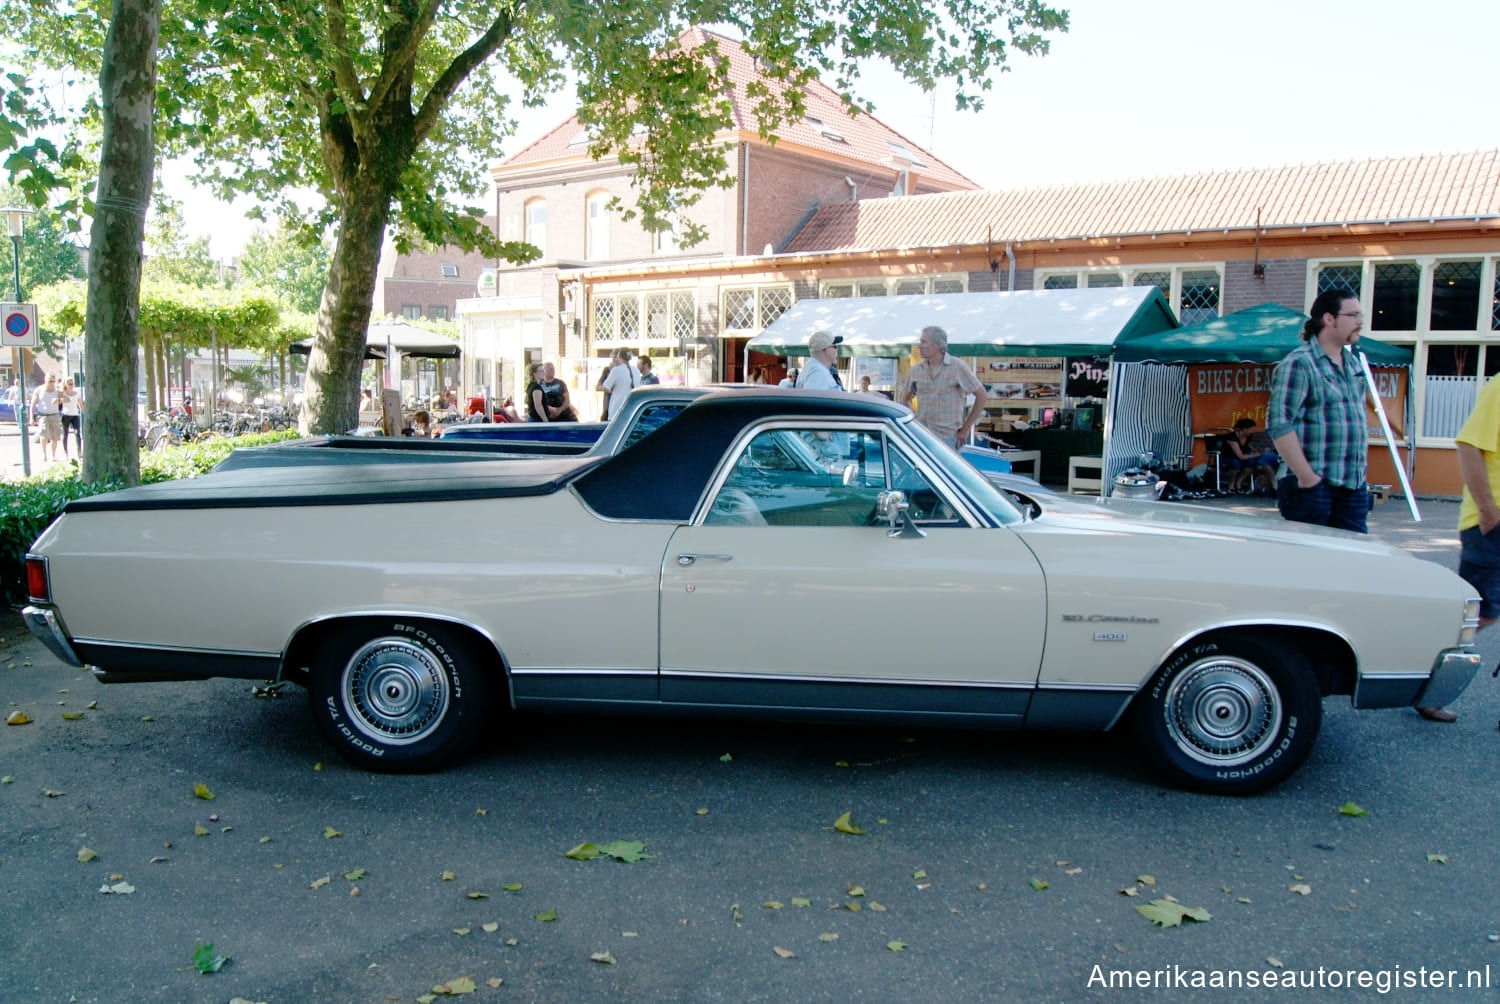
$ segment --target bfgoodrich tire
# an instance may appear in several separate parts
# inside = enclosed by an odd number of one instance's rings
[[[444,766],[468,749],[483,724],[488,711],[491,676],[498,660],[487,658],[463,630],[438,622],[390,619],[366,619],[331,629],[319,640],[311,660],[308,688],[313,715],[325,737],[349,760],[367,769],[383,772],[421,772]]]
[[[1295,648],[1284,642],[1239,634],[1207,638],[1187,645],[1172,656],[1153,677],[1147,689],[1135,698],[1133,726],[1144,757],[1170,784],[1195,791],[1231,795],[1252,795],[1276,785],[1294,772],[1310,752],[1321,724],[1321,691],[1311,666]]]

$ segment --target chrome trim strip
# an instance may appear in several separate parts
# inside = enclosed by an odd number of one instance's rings
[[[509,672],[509,665],[498,642],[490,631],[473,622],[450,614],[408,609],[386,609],[375,608],[331,612],[318,615],[302,622],[293,628],[282,651],[274,654],[284,661],[291,642],[309,627],[331,621],[367,617],[393,617],[432,620],[461,626],[474,631],[491,644]]]
[[[1360,676],[1358,660],[1358,650],[1345,633],[1334,626],[1326,623],[1291,619],[1269,620],[1265,618],[1224,621],[1202,626],[1186,633],[1170,644],[1154,664],[1152,670],[1142,681],[1142,685],[1177,651],[1191,640],[1219,630],[1250,627],[1263,628],[1283,628],[1288,627],[1313,629],[1334,636],[1343,642],[1356,659],[1354,669],[1356,680]]]
[[[1049,682],[1039,682],[1036,689],[1041,690],[1107,692],[1134,693],[1140,689],[1137,685],[1120,683],[1093,683],[1053,681]]]
[[[221,656],[280,660],[281,653],[274,651],[258,651],[171,645],[86,637],[74,637],[73,644],[80,646],[98,646],[132,650],[179,653],[189,655]]]
[[[700,671],[662,669],[661,678],[723,680],[757,682],[870,685],[945,688],[975,688],[1005,690],[1032,691],[1036,687],[1032,683],[956,680],[927,680],[852,676],[842,677],[811,675]]]
[[[77,655],[70,644],[65,631],[55,610],[29,605],[21,610],[21,615],[31,633],[51,652],[66,664],[78,668],[83,668],[85,664]]]
[[[515,677],[534,676],[555,676],[580,677],[589,676],[612,677],[654,677],[658,675],[657,670],[649,668],[627,668],[621,667],[605,668],[555,667],[511,667],[510,672]]]

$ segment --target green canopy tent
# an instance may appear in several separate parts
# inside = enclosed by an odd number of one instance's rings
[[[1181,364],[1213,362],[1275,364],[1301,343],[1300,333],[1308,315],[1273,303],[1266,303],[1205,322],[1137,337],[1116,344],[1115,361]],[[1366,354],[1372,366],[1409,366],[1413,355],[1409,348],[1391,345],[1366,336],[1359,342],[1358,349]]]
[[[1193,440],[1187,366],[1203,364],[1243,364],[1274,365],[1302,343],[1301,332],[1308,315],[1273,303],[1266,303],[1204,322],[1123,341],[1116,345],[1110,383],[1110,440],[1105,443],[1105,481],[1138,462],[1141,453],[1151,451],[1167,459],[1191,452]],[[1357,344],[1372,366],[1403,367],[1412,363],[1412,350],[1365,337]],[[1413,418],[1408,381],[1407,434],[1409,440]]]

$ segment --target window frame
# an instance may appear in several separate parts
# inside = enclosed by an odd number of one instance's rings
[[[761,331],[797,303],[795,286],[790,283],[765,283],[722,286],[719,291],[719,337],[748,337]],[[753,315],[751,327],[733,327],[729,325],[730,313],[727,303],[730,294],[751,293],[753,298]],[[765,294],[770,291],[784,291],[787,296],[786,305],[769,320]]]
[[[1159,272],[1169,272],[1169,287],[1164,294],[1175,316],[1182,319],[1182,299],[1185,273],[1214,271],[1218,276],[1216,317],[1224,316],[1226,261],[1190,262],[1037,268],[1033,274],[1033,290],[1045,290],[1048,278],[1072,276],[1076,285],[1061,288],[1079,289],[1092,288],[1137,288],[1136,277]],[[1090,276],[1105,274],[1120,276],[1121,281],[1119,286],[1089,286]],[[1158,288],[1159,284],[1149,283]]]
[[[545,197],[537,197],[526,200],[523,206],[523,241],[536,247],[541,253],[541,259],[546,259],[547,249],[547,201]],[[539,212],[540,218],[539,223],[533,216]]]
[[[606,190],[594,190],[585,195],[584,230],[584,259],[588,261],[608,261],[610,252],[610,222],[609,203],[613,196]]]
[[[860,298],[865,296],[944,295],[968,292],[970,276],[967,271],[902,274],[889,276],[879,275],[819,280],[818,297],[824,299],[845,298]],[[925,289],[922,293],[906,292],[897,292],[898,287],[917,280],[924,281]],[[934,289],[937,283],[957,282],[961,288],[939,291]],[[882,287],[883,293],[864,293],[864,289]],[[848,293],[837,293],[830,290],[848,288]]]

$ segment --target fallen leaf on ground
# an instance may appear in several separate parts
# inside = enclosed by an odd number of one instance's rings
[[[1117,890],[1121,894],[1130,897],[1138,897],[1139,893],[1137,888],[1133,886]]]
[[[100,887],[100,893],[126,895],[136,893],[136,888],[132,885],[126,882],[121,881],[112,885],[108,884]]]
[[[1311,891],[1310,885],[1303,883],[1297,883],[1289,886],[1288,891],[1305,896],[1310,895]]]
[[[1081,867],[1073,867],[1065,870],[1065,874],[1071,876],[1075,876],[1082,873],[1084,869]]]
[[[825,932],[818,935],[819,942],[824,943],[831,943],[838,940],[839,936],[837,933],[829,933]]]
[[[907,944],[898,940],[887,941],[885,948],[893,952],[900,952],[904,951],[908,948]]]
[[[875,912],[887,912],[887,908],[883,905],[874,901],[870,901],[868,905],[869,909]]]
[[[218,972],[228,960],[228,956],[214,955],[214,943],[195,946],[193,957],[193,964],[200,974],[207,975]]]
[[[63,790],[43,789],[44,796],[48,798],[58,798],[66,794]]]
[[[802,908],[810,908],[811,904],[811,900],[803,897],[792,897],[790,901],[792,906]]]
[[[733,758],[731,754],[725,753],[719,758],[721,762],[731,762]]]
[[[486,980],[486,985],[492,988],[499,988],[503,983],[503,978],[493,977]]]
[[[557,914],[555,908],[549,908],[548,910],[535,914],[533,919],[543,923],[553,922],[557,920]]]
[[[434,986],[431,991],[435,994],[450,995],[461,995],[473,993],[478,989],[473,980],[467,977],[460,977]]]
[[[336,838],[342,836],[341,832],[331,826],[325,826],[323,833],[323,838],[328,839]]]
[[[99,854],[87,847],[83,847],[78,852],[77,857],[78,863],[85,863],[96,860]]]
[[[1435,863],[1448,864],[1448,857],[1446,854],[1436,853],[1428,853],[1426,856],[1426,860],[1430,863]]]
[[[64,720],[72,721],[81,720],[86,716],[81,712],[63,712],[60,717]]]
[[[495,933],[499,930],[499,926],[498,922],[486,922],[481,925],[481,929],[486,933]]]
[[[1148,886],[1153,886],[1156,884],[1156,880],[1153,876],[1146,874],[1138,875],[1136,880],[1138,884]]]
[[[501,887],[505,891],[511,893],[519,892],[523,887],[521,883],[509,883]]]
[[[309,887],[311,889],[317,889],[327,885],[331,882],[331,876],[324,876],[311,883]]]
[[[865,889],[861,886],[851,884],[847,886],[847,894],[852,897],[861,897],[865,896]]]
[[[839,832],[854,835],[861,835],[865,832],[859,827],[851,822],[852,811],[844,813],[836,819],[833,825],[833,829]]]
[[[603,964],[615,964],[617,960],[609,951],[591,953],[590,957],[591,961]]]
[[[458,928],[454,928],[453,933],[461,937],[467,937],[471,932],[471,928],[465,927]]]
[[[87,710],[96,710],[98,705],[97,700],[89,703],[86,707]]]
[[[197,798],[205,800],[213,800],[216,796],[202,783],[194,784],[193,793]]]
[[[342,873],[342,877],[350,881],[357,881],[363,879],[366,874],[366,870],[362,868],[357,868],[352,870]]]
[[[23,712],[18,710],[11,713],[5,720],[6,725],[22,725],[32,723],[32,719]]]
[[[763,903],[763,908],[767,909],[776,910],[781,910],[784,906],[783,902],[773,900]]]
[[[778,946],[773,946],[773,952],[779,957],[783,959],[790,959],[795,957],[795,953],[788,949]]]
[[[1134,909],[1157,926],[1163,928],[1180,926],[1185,918],[1198,922],[1207,922],[1213,918],[1204,908],[1186,908],[1174,900],[1162,897],[1147,904],[1136,905]]]
[[[1357,818],[1367,816],[1369,812],[1350,800],[1338,808],[1337,812],[1341,814]]]
[[[1030,886],[1035,891],[1042,891],[1049,888],[1050,884],[1046,881],[1039,878],[1033,877],[1030,881]]]
[[[211,831],[199,824],[194,825],[193,835],[198,837],[210,835]]]
[[[1276,968],[1284,968],[1284,963],[1279,959],[1275,957],[1267,957],[1266,962]]]
[[[456,874],[452,871],[442,871],[439,878],[443,881],[452,881],[456,878]]]
[[[481,900],[490,898],[489,894],[477,891],[471,891],[466,894],[466,897],[472,900]]]

